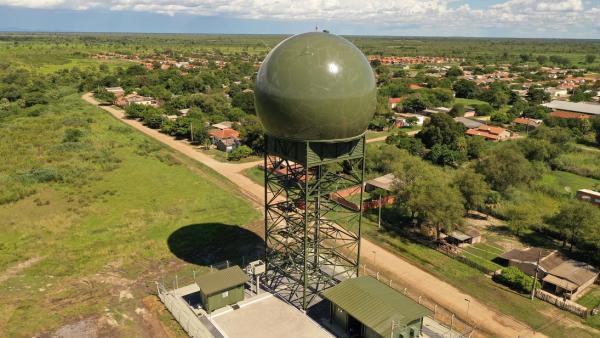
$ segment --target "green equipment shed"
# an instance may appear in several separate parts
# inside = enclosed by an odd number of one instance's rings
[[[424,317],[431,314],[430,310],[390,287],[369,276],[363,276],[346,280],[335,286],[323,291],[322,296],[330,302],[330,323],[347,333],[352,337],[374,338],[378,337],[389,338],[397,338],[420,337]]]
[[[250,278],[237,266],[233,266],[222,270],[216,270],[201,276],[196,279],[196,283],[200,290],[201,301],[204,308],[208,313],[228,305],[234,304],[244,299],[244,285]]]

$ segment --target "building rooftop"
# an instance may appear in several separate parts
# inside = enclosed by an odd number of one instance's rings
[[[378,188],[388,191],[392,191],[393,189],[393,185],[395,178],[394,174],[390,173],[376,178],[368,181],[365,183]]]
[[[600,104],[589,103],[583,102],[574,102],[562,101],[554,100],[549,103],[543,104],[543,105],[552,109],[559,110],[582,113],[593,115],[600,115]]]
[[[216,270],[200,276],[196,278],[196,283],[204,295],[213,295],[243,284],[247,282],[249,278],[241,269],[238,265],[221,270]]]
[[[591,115],[580,113],[565,111],[554,111],[550,113],[550,116],[558,118],[573,119],[589,119]]]
[[[224,128],[226,129],[213,129],[208,132],[209,136],[220,139],[235,138],[239,138],[239,132],[233,129],[229,128]]]
[[[382,336],[386,337],[390,336],[392,326],[392,322],[401,325],[406,325],[425,316],[430,315],[432,312],[401,293],[371,277],[367,276],[364,276],[346,280],[335,286],[322,292],[323,297],[346,311],[353,317]]]

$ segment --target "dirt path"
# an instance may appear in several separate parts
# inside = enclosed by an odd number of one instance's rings
[[[389,277],[416,292],[423,294],[445,308],[452,311],[460,318],[466,318],[465,298],[471,300],[469,315],[470,319],[478,324],[478,329],[499,337],[546,337],[540,333],[536,334],[525,324],[509,316],[499,313],[474,299],[469,295],[446,283],[368,240],[363,238],[361,242],[361,250],[364,254],[362,260],[367,260],[374,255],[377,257],[377,266],[394,268],[388,270]],[[262,205],[264,197],[264,188],[242,174],[245,169],[255,166],[261,162],[254,162],[238,164],[220,162],[207,155],[201,153],[187,142],[178,140],[147,127],[135,120],[124,119],[124,111],[108,106],[100,106],[100,108],[108,112],[121,121],[167,145],[191,158],[196,160],[213,169],[238,186],[244,194],[254,202]],[[90,93],[81,96],[84,100],[94,105],[98,105]],[[372,139],[368,142],[377,142],[377,139]]]
[[[367,143],[380,142],[382,142],[386,140],[387,136],[382,136],[378,137],[375,137],[367,140]],[[420,130],[415,130],[406,133],[407,135],[412,136],[416,135]]]
[[[30,267],[39,262],[42,258],[43,257],[34,257],[19,263],[9,268],[3,272],[0,273],[0,283],[1,283],[15,276],[21,272],[22,271]]]

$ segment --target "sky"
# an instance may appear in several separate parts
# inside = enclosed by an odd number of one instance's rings
[[[279,34],[290,34],[311,31],[318,27],[338,34],[351,35],[496,37],[523,37],[600,39],[600,0],[178,0],[0,0],[0,31],[107,32],[176,33]]]

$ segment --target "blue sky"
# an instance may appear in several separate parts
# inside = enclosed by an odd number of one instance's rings
[[[476,36],[509,37],[584,38],[600,38],[600,0],[350,0],[179,0],[0,0],[0,30],[92,32],[214,33],[285,34],[314,30],[315,25],[338,34],[418,36]]]

